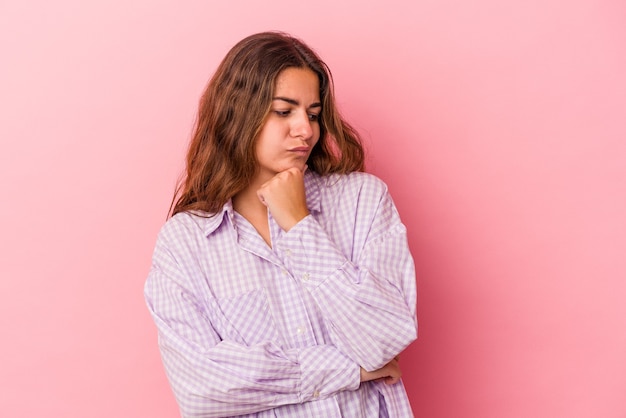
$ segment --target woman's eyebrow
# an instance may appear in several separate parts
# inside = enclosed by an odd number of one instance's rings
[[[284,101],[288,103],[297,106],[301,104],[296,100],[290,98],[279,96],[272,98],[272,100],[277,100]],[[321,103],[317,102],[311,104],[308,108],[314,108],[321,107]]]

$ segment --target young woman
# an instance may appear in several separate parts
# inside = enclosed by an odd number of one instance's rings
[[[165,369],[184,417],[411,417],[411,409],[400,378],[399,355],[416,337],[416,293],[413,261],[407,245],[406,232],[384,184],[372,175],[363,173],[364,157],[358,133],[342,119],[335,105],[330,71],[315,53],[301,41],[283,33],[269,32],[248,36],[231,49],[212,78],[200,102],[197,124],[188,152],[186,176],[177,189],[170,218],[159,234],[145,291],[146,302],[159,330],[159,344]]]

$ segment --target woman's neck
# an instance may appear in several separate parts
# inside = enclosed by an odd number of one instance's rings
[[[235,195],[232,199],[233,209],[247,220],[256,230],[266,243],[267,245],[271,247],[271,243],[267,212],[267,208],[261,201],[257,195],[258,186],[254,185],[251,185]]]

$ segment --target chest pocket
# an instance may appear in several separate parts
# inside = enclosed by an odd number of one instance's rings
[[[282,346],[264,288],[259,288],[244,294],[219,300],[218,303],[223,316],[221,323],[222,326],[219,332],[223,340],[230,340],[248,346],[257,344],[268,341],[272,341]]]

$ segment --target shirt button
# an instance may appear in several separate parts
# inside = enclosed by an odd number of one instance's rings
[[[304,281],[308,281],[310,276],[309,277],[309,273],[304,273],[302,277],[302,278]]]
[[[290,257],[291,255],[291,251],[290,249],[286,249],[286,250],[285,252],[287,257]]]
[[[318,398],[320,394],[319,391],[315,390],[313,393],[313,397],[316,398]]]
[[[302,327],[298,327],[296,330],[297,334],[302,334],[304,332],[304,328]]]
[[[288,275],[287,274],[287,270],[283,268],[281,271],[284,276]]]

